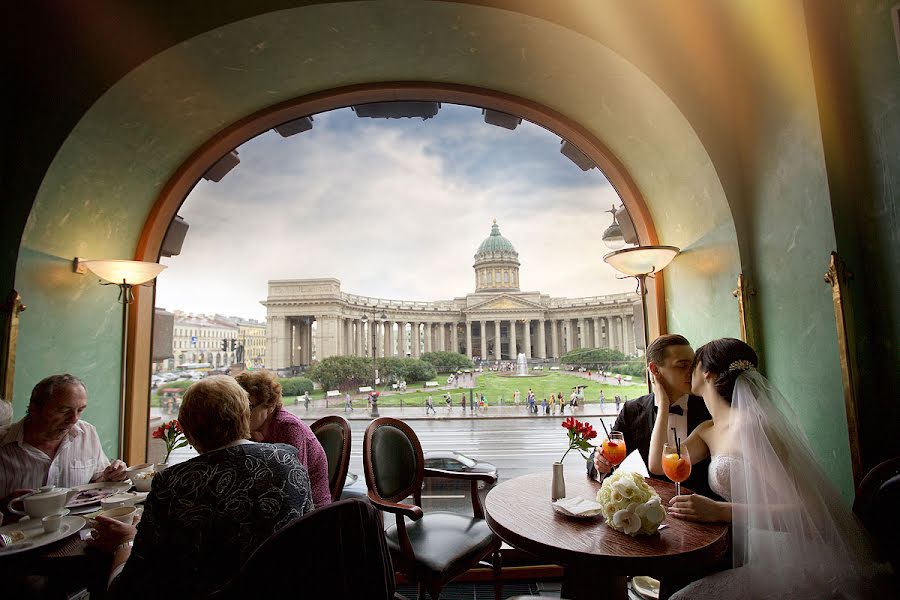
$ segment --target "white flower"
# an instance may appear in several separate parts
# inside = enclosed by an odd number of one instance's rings
[[[632,535],[641,529],[641,519],[629,509],[623,509],[616,512],[614,515],[611,523],[613,527],[627,534]]]
[[[664,520],[666,514],[661,504],[659,496],[653,495],[650,500],[637,506],[635,510],[635,514],[640,517],[643,521],[647,521],[651,523],[658,524]]]

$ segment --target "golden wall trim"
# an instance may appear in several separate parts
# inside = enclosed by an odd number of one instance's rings
[[[859,394],[858,381],[858,370],[855,358],[854,340],[851,302],[846,286],[853,276],[840,256],[833,251],[823,280],[831,286],[834,309],[846,415],[847,419],[851,463],[855,489],[858,488],[864,474],[859,441],[858,403]]]
[[[0,398],[12,403],[17,340],[18,336],[19,314],[28,308],[21,301],[21,297],[16,290],[11,290],[5,301],[0,308],[0,326],[2,330],[0,334]]]
[[[737,288],[731,293],[737,300],[741,335],[741,339],[753,348],[758,349],[755,331],[755,322],[752,317],[752,311],[750,305],[750,297],[756,295],[756,292],[749,283],[749,279],[743,274],[739,274],[737,281]]]

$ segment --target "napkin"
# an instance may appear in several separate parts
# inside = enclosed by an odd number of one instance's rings
[[[618,470],[633,472],[637,473],[645,477],[649,477],[649,472],[638,450],[633,450],[618,467]]]
[[[552,503],[564,512],[576,516],[590,516],[600,514],[601,510],[601,505],[595,501],[579,497],[571,497],[567,498],[562,498]]]

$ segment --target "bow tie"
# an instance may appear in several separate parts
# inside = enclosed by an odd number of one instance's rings
[[[680,415],[684,416],[684,409],[679,405],[671,405],[669,409],[670,414]],[[658,407],[654,405],[654,412],[658,412]]]

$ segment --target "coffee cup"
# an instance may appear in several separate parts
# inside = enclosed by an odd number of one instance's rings
[[[137,509],[133,506],[124,506],[101,511],[98,516],[102,516],[107,517],[128,525],[132,525],[133,518],[137,511]]]
[[[45,533],[52,533],[56,531],[60,528],[64,515],[60,513],[43,517],[41,520],[42,525]]]

